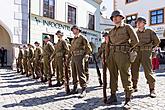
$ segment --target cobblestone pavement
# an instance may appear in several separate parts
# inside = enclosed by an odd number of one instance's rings
[[[94,110],[92,109],[99,110],[122,110],[122,108],[124,101],[124,94],[122,86],[120,80],[119,82],[118,101],[116,104],[112,105],[105,105],[102,100],[102,87],[99,87],[99,83],[98,83],[96,71],[94,68],[90,68],[90,79],[88,83],[87,95],[85,98],[81,99],[78,98],[78,95],[65,95],[65,93],[64,88],[49,88],[48,89],[47,84],[42,83],[41,84],[39,80],[34,80],[25,76],[15,72],[8,69],[0,69],[0,110],[54,110],[67,109],[88,110]],[[157,81],[156,85],[157,97],[158,98],[150,98],[149,95],[149,91],[148,86],[146,83],[143,72],[140,72],[140,79],[138,85],[139,92],[133,93],[132,105],[132,110],[165,110],[165,70],[161,69],[161,70],[155,73]],[[110,91],[107,87],[107,92],[108,96],[110,95]]]

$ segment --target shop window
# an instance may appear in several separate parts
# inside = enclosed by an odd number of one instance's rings
[[[160,10],[155,10],[150,12],[150,23],[151,25],[160,24],[164,23],[164,9],[158,9]]]
[[[138,0],[126,0],[126,3],[130,3]]]
[[[42,40],[45,36],[49,35],[50,37],[50,42],[53,43],[54,43],[54,35],[50,34],[43,33],[42,36]],[[41,43],[44,44],[44,43],[45,42]]]
[[[55,1],[53,0],[43,0],[43,15],[44,17],[48,17],[54,19],[55,7]]]
[[[137,26],[135,24],[135,22],[137,18],[137,14],[132,15],[126,16],[126,23],[131,24],[133,27]]]
[[[68,23],[75,25],[76,23],[76,8],[69,5],[68,6]]]
[[[89,20],[88,25],[88,29],[94,30],[95,28],[95,16],[91,14],[89,14]]]

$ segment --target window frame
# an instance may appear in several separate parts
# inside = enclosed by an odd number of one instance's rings
[[[134,3],[132,2],[137,2],[139,0],[135,0],[128,2],[128,0],[125,0],[125,4]]]
[[[94,14],[90,12],[87,13],[88,19],[87,28],[90,30],[95,30],[96,23],[96,19],[94,18],[96,18]],[[89,25],[90,20],[90,16],[93,16],[93,28],[90,28]]]
[[[67,11],[66,16],[66,22],[70,24],[75,25],[77,24],[77,7],[73,5],[68,3],[67,5],[67,9],[66,13]],[[74,8],[75,8],[75,23],[71,23],[68,21],[69,17],[68,19],[69,15],[69,7]]]
[[[127,22],[127,18],[130,17],[132,18],[132,16],[136,16],[136,17],[135,21],[137,19],[138,15],[138,13],[133,13],[135,14],[126,15],[125,20],[126,24]],[[132,22],[132,19],[131,20]],[[128,22],[128,24],[129,24],[129,23]],[[136,24],[135,25],[136,27]]]
[[[43,13],[43,17],[47,17],[53,19],[55,19],[55,0],[53,0],[53,5],[50,5],[49,2],[50,4],[50,0],[47,0],[48,2],[48,9],[46,9],[44,8],[45,6],[45,0],[43,0]],[[53,11],[50,10],[50,6],[53,6],[53,9],[52,7]],[[48,13],[49,14],[44,14],[45,10],[44,12],[45,9]],[[49,16],[52,15],[49,13],[53,13],[53,16]]]
[[[149,25],[157,25],[164,24],[165,22],[165,8],[157,8],[159,9],[150,10],[149,13]],[[157,23],[157,19],[159,19],[157,17],[158,15],[162,15],[163,13],[162,23]],[[161,10],[164,12],[161,14],[151,15],[152,12],[156,11],[160,11]],[[152,17],[155,16],[156,16],[156,23],[154,24],[152,24]]]

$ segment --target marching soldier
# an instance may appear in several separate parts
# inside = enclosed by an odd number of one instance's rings
[[[43,40],[44,40],[43,51],[43,60],[44,74],[44,82],[48,80],[48,86],[51,87],[52,87],[52,82],[51,77],[52,79],[51,67],[50,62],[50,58],[54,50],[53,44],[50,42],[50,40],[49,36],[45,36]]]
[[[42,63],[41,65],[42,53],[42,48],[40,47],[40,43],[36,42],[34,44],[36,48],[35,47],[34,54],[34,71],[36,76],[35,79],[41,78],[41,82],[43,80],[43,76],[42,65],[41,67]]]
[[[34,53],[33,46],[31,44],[27,44],[28,48],[28,69],[30,74],[27,75],[30,76],[32,75],[34,80],[35,78],[33,66],[33,57]]]
[[[146,19],[142,17],[139,17],[136,22],[137,28],[138,28],[137,33],[139,40],[140,41],[135,50],[137,51],[137,56],[134,62],[131,66],[131,71],[133,84],[133,88],[136,93],[137,89],[137,84],[139,76],[139,68],[141,63],[144,69],[145,76],[149,85],[150,93],[150,97],[154,98],[156,97],[155,90],[155,79],[153,75],[152,68],[152,56],[151,58],[152,54],[152,48],[155,48],[160,42],[159,38],[158,37],[155,32],[150,29],[145,29]]]
[[[106,48],[108,48],[111,50],[106,54],[108,54],[106,63],[107,62],[110,68],[110,82],[111,96],[108,101],[107,103],[111,103],[110,104],[117,101],[116,93],[118,85],[118,72],[119,70],[122,82],[122,83],[125,93],[125,103],[123,107],[127,109],[128,108],[130,108],[130,102],[132,91],[133,91],[132,87],[131,78],[131,74],[127,71],[129,71],[130,63],[129,55],[128,53],[131,49],[135,47],[139,41],[136,33],[133,28],[129,25],[124,23],[123,21],[124,17],[123,13],[119,10],[114,10],[116,11],[113,11],[111,16],[110,18],[113,22],[115,25],[115,26],[109,33],[109,39],[110,41]]]
[[[64,42],[66,41],[62,39],[63,37],[63,33],[61,31],[57,31],[56,34],[58,38],[58,41],[55,47],[55,49],[51,57],[51,59],[55,58],[54,59],[56,62],[56,73],[58,77],[57,78],[57,83],[53,86],[58,87],[59,87],[63,85],[64,83],[64,70],[63,66],[64,62],[64,59],[69,50],[66,42]]]
[[[72,31],[74,35],[74,39],[72,41],[70,51],[72,55],[71,62],[72,74],[73,80],[73,84],[74,86],[72,92],[71,90],[71,94],[79,93],[78,92],[77,86],[78,82],[77,76],[79,78],[79,82],[82,89],[81,93],[79,97],[79,98],[83,98],[86,94],[86,77],[84,67],[84,61],[87,61],[92,51],[88,41],[80,32],[82,31],[76,26],[74,26],[71,28],[71,32]]]
[[[28,61],[28,53],[27,46],[25,44],[23,47],[23,62],[24,74],[26,74],[27,77],[28,75],[28,63],[27,65]]]
[[[17,67],[18,65],[17,70],[18,68],[17,72],[21,72],[23,75],[23,63],[22,65],[23,54],[21,46],[19,46],[19,52],[17,60]]]

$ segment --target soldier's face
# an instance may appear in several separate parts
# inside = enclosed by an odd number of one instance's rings
[[[37,47],[40,45],[36,44],[34,45]]]
[[[139,28],[144,28],[145,27],[145,23],[142,21],[137,21],[136,25],[138,29]]]
[[[124,17],[118,16],[114,16],[113,19],[114,24],[118,24],[121,23],[121,22],[123,18]]]
[[[44,39],[44,42],[48,42],[50,40],[48,39]]]
[[[74,35],[77,35],[79,32],[79,30],[77,29],[73,29],[72,31]]]
[[[62,36],[58,34],[57,36],[59,39],[63,37]]]

